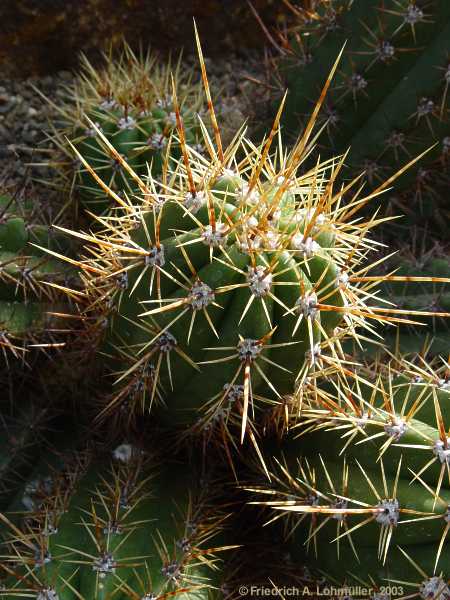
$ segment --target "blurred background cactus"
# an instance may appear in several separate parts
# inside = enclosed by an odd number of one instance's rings
[[[324,129],[319,141],[327,155],[346,152],[350,148],[347,160],[348,171],[343,174],[352,177],[364,170],[369,190],[395,172],[410,158],[428,150],[425,157],[397,181],[392,191],[378,200],[384,214],[400,214],[404,217],[388,229],[406,241],[411,225],[418,225],[434,238],[448,239],[449,210],[446,191],[449,185],[449,97],[450,57],[448,41],[450,36],[450,7],[446,0],[419,1],[399,0],[356,2],[344,0],[313,0],[309,2],[286,2],[293,14],[293,22],[280,31],[279,43],[282,54],[277,62],[279,78],[289,91],[283,123],[285,131],[295,137],[313,107],[317,93],[337,54],[345,43],[345,52],[320,116]]]

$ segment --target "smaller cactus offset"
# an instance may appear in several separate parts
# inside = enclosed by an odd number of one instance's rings
[[[173,77],[180,92],[180,112],[185,123],[186,136],[190,144],[201,154],[205,150],[199,143],[199,131],[195,124],[195,113],[201,109],[200,97],[201,85],[191,83],[192,74],[181,68],[180,61],[176,64],[172,76],[172,64],[161,65],[155,56],[149,53],[144,56],[135,55],[126,44],[120,56],[116,61],[109,55],[104,57],[105,66],[97,71],[84,57],[84,71],[73,87],[67,90],[66,106],[58,107],[63,122],[54,126],[53,141],[66,158],[61,163],[56,159],[56,165],[71,187],[75,186],[80,193],[85,205],[98,214],[109,208],[109,198],[102,189],[95,185],[88,171],[78,159],[74,159],[73,153],[67,142],[68,137],[105,184],[117,192],[132,194],[136,191],[135,183],[116,156],[99,140],[98,131],[102,132],[120,156],[141,176],[146,174],[149,168],[156,178],[161,175],[166,167],[166,151],[169,146],[171,155],[179,158],[180,148],[172,137],[176,127],[176,117],[171,94]],[[91,119],[95,127],[86,123],[86,115]]]
[[[393,191],[380,201],[388,214],[403,214],[407,217],[396,224],[400,227],[413,224],[421,226],[427,223],[433,235],[448,239],[449,215],[446,190],[450,180],[449,162],[450,136],[449,106],[450,60],[448,41],[450,34],[450,4],[445,0],[423,2],[419,0],[366,0],[362,3],[343,0],[317,0],[306,7],[289,3],[294,13],[292,32],[283,35],[283,45],[286,52],[278,63],[290,91],[284,118],[284,128],[293,133],[309,113],[322,80],[342,45],[347,42],[343,60],[323,109],[321,117],[326,130],[319,141],[334,154],[350,150],[347,162],[352,177],[364,169],[369,186],[373,187],[399,169],[404,161],[434,147],[417,166],[406,173],[398,180]]]
[[[4,577],[0,598],[31,597],[41,600],[99,600],[109,598],[141,600],[169,596],[208,598],[217,588],[222,578],[220,553],[227,549],[218,539],[222,535],[227,515],[213,499],[211,486],[195,478],[193,471],[182,464],[160,465],[156,459],[130,443],[123,443],[109,453],[93,446],[79,450],[61,447],[43,459],[10,506],[11,514],[0,515],[5,530],[0,559],[0,570]]]
[[[19,199],[7,193],[0,196],[0,346],[5,357],[9,355],[20,356],[28,347],[55,344],[58,332],[64,329],[63,319],[57,314],[67,310],[67,295],[58,293],[58,288],[73,287],[75,282],[74,269],[65,261],[49,256],[49,252],[61,253],[68,258],[71,241],[55,228],[42,221],[42,216],[31,199]]]

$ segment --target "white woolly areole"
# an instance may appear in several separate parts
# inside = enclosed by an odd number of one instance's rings
[[[131,130],[135,128],[136,124],[136,122],[134,118],[130,116],[126,116],[128,117],[123,117],[119,119],[117,124],[119,129],[124,130]]]
[[[234,170],[229,168],[226,168],[223,170],[222,177],[239,177],[239,173],[238,172]],[[219,182],[220,180],[222,178],[219,178]]]
[[[103,529],[103,533],[106,535],[122,535],[123,531],[122,527],[116,522],[114,521],[109,521]]]
[[[22,503],[28,511],[33,511],[40,507],[40,503],[36,501],[35,494],[40,490],[46,494],[50,494],[52,489],[53,481],[52,477],[48,477],[41,479],[36,479],[32,480],[26,484],[23,495],[21,501]]]
[[[437,383],[437,387],[440,389],[445,390],[450,390],[450,379],[439,379]]]
[[[303,253],[308,258],[313,256],[320,248],[319,244],[310,237],[305,238],[303,234],[297,232],[291,239],[290,245],[292,249],[297,250]]]
[[[302,314],[306,318],[315,319],[319,312],[319,310],[317,307],[318,301],[318,297],[314,292],[310,292],[298,298],[295,304],[296,310]]]
[[[143,596],[142,596],[141,600],[157,600],[157,596],[151,593],[147,593]]]
[[[125,463],[129,462],[135,451],[135,449],[132,445],[124,443],[120,445],[112,452],[113,458],[122,462]]]
[[[404,19],[405,23],[411,24],[411,25],[415,24],[419,22],[424,18],[424,14],[422,10],[418,6],[413,3],[413,4],[408,5]]]
[[[88,137],[96,137],[97,135],[97,130],[100,130],[98,131],[103,132],[103,130],[100,124],[101,123],[96,122],[94,123],[95,127],[85,129],[84,134]]]
[[[450,503],[447,507],[445,512],[443,518],[445,522],[450,524]]]
[[[118,288],[123,290],[128,288],[128,275],[127,271],[123,271],[117,276],[115,281]]]
[[[250,253],[261,248],[262,244],[262,240],[260,236],[251,237],[249,232],[247,232],[248,238],[242,237],[239,242],[239,249],[244,253]]]
[[[215,300],[215,295],[212,289],[206,284],[198,280],[192,287],[188,296],[188,302],[193,310],[202,310]]]
[[[59,596],[55,590],[51,588],[47,588],[38,592],[37,597],[36,595],[36,600],[59,600]]]
[[[356,426],[362,429],[363,429],[367,426],[368,418],[369,420],[369,415],[367,412],[363,412],[363,414],[355,419],[355,422]]]
[[[116,107],[117,105],[116,101],[114,99],[110,98],[104,100],[99,104],[100,108],[106,110],[110,110]]]
[[[424,600],[434,600],[439,598],[439,600],[450,600],[450,589],[446,582],[444,581],[442,577],[437,576],[433,576],[428,578],[422,582],[419,588],[419,592],[421,596]]]
[[[163,97],[158,99],[157,99],[156,103],[159,108],[169,108],[172,104],[173,100],[171,96],[168,94]]]
[[[405,434],[408,428],[407,423],[403,420],[399,419],[395,419],[385,425],[384,428],[385,433],[390,437],[397,441]]]
[[[376,52],[380,60],[385,61],[391,58],[395,55],[395,48],[389,41],[383,40],[379,42],[379,43],[376,49]]]
[[[320,497],[316,494],[312,492],[306,495],[306,504],[309,506],[314,507],[319,506],[320,502]]]
[[[148,265],[162,267],[165,263],[165,252],[164,247],[161,243],[159,247],[153,246],[149,251],[145,258],[145,264]]]
[[[165,120],[166,123],[171,126],[175,126],[177,122],[176,117],[176,113],[174,112],[170,112],[167,116]]]
[[[157,346],[162,353],[167,353],[174,349],[177,345],[177,341],[175,337],[168,331],[166,331],[160,335],[155,342],[155,346]]]
[[[337,281],[338,285],[344,288],[348,287],[349,281],[349,276],[347,272],[345,271],[339,270],[337,277]]]
[[[113,557],[111,553],[104,553],[99,557],[94,559],[92,569],[98,573],[100,578],[105,578],[107,575],[115,573],[117,564]]]
[[[265,235],[267,247],[270,249],[277,249],[280,245],[280,236],[278,233],[269,230]]]
[[[446,438],[446,444],[440,439],[435,441],[433,448],[433,452],[438,458],[441,464],[446,464],[450,466],[450,438]]]
[[[190,542],[188,538],[184,537],[176,542],[176,546],[180,548],[184,553],[186,553],[190,551],[192,547]]]
[[[379,502],[377,506],[379,510],[375,518],[378,523],[383,526],[397,526],[400,517],[399,504],[397,499],[384,499]]]
[[[315,209],[300,209],[297,214],[295,218],[296,222],[307,221],[312,221],[315,213]],[[323,213],[320,213],[315,216],[313,230],[314,231],[326,224],[328,220],[327,216]]]
[[[228,226],[224,223],[219,221],[215,223],[215,228],[211,225],[206,226],[202,233],[201,237],[204,244],[213,247],[225,246],[228,235]]]
[[[249,192],[250,188],[249,184],[246,182],[242,184],[242,185],[239,191],[237,192],[236,197],[237,201],[242,201],[245,199],[246,203],[252,205],[256,205],[260,200],[261,195],[255,187],[252,188],[251,192]]]
[[[308,349],[305,353],[305,356],[310,363],[310,364],[314,365],[320,357],[321,355],[321,348],[320,343],[316,343],[313,347],[312,351]]]
[[[167,144],[167,140],[165,136],[161,134],[157,133],[153,133],[148,139],[147,141],[147,145],[154,150],[163,150]]]
[[[184,205],[192,214],[196,214],[200,209],[207,202],[206,195],[205,191],[197,191],[195,194],[188,192],[185,197],[184,201]]]
[[[240,340],[237,346],[238,356],[241,361],[251,361],[255,360],[262,350],[262,345],[256,340],[251,339],[247,338],[247,339]]]
[[[151,209],[154,211],[155,214],[159,214],[159,213],[163,207],[167,199],[164,196],[160,195],[150,196]]]
[[[48,564],[52,562],[52,556],[48,549],[43,551],[41,548],[37,547],[35,550],[35,557],[34,555],[35,563],[35,567],[39,568],[40,567],[44,565]]]
[[[267,295],[270,291],[273,279],[272,275],[269,271],[267,274],[267,268],[261,265],[255,267],[248,267],[247,280],[250,289],[253,294],[257,297],[262,297]]]
[[[289,180],[284,176],[278,176],[276,180],[276,184],[280,186],[281,186],[287,182],[289,186]]]
[[[346,510],[348,507],[348,501],[342,498],[340,498],[333,503],[333,507],[340,510]],[[346,517],[345,513],[337,513],[332,515],[332,518],[342,522],[345,518]]]
[[[244,385],[226,383],[223,387],[223,389],[226,394],[226,398],[230,403],[234,403],[234,402],[243,398],[244,392]]]
[[[178,579],[180,572],[180,564],[177,562],[173,562],[162,567],[161,572],[162,574],[170,579],[175,581]]]

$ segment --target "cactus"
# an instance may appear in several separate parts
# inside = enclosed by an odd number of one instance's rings
[[[185,69],[181,70],[179,60],[171,76],[172,64],[161,65],[155,56],[149,53],[138,56],[125,44],[121,55],[114,61],[111,55],[104,55],[105,66],[97,71],[84,56],[83,61],[83,71],[73,87],[66,90],[65,106],[54,106],[61,114],[61,123],[54,126],[53,140],[58,150],[65,157],[62,161],[56,160],[56,165],[70,187],[78,189],[85,205],[91,210],[100,213],[108,209],[108,197],[101,188],[94,185],[88,172],[79,161],[75,160],[66,138],[71,139],[77,149],[104,182],[115,191],[132,195],[136,190],[135,183],[121,163],[99,140],[96,128],[86,123],[86,114],[103,133],[119,154],[124,157],[137,173],[144,176],[150,167],[155,177],[161,176],[165,168],[166,150],[169,145],[173,157],[179,157],[179,146],[172,137],[176,124],[176,120],[171,93],[173,77],[181,94],[180,111],[186,125],[186,137],[200,154],[204,149],[196,143],[199,133],[194,125],[195,114],[200,108],[200,86],[191,82],[192,75]]]
[[[183,465],[162,469],[149,454],[124,442],[109,454],[89,446],[80,450],[60,449],[43,459],[11,505],[11,510],[23,513],[18,525],[6,514],[0,516],[7,527],[0,565],[0,569],[6,577],[0,597],[25,597],[48,598],[93,600],[112,597],[141,599],[167,594],[173,595],[186,594],[202,598],[214,590],[220,564],[219,553],[227,548],[218,542],[227,514],[205,494],[211,491],[204,483],[203,487]]]
[[[450,486],[448,475],[448,364],[393,357],[387,365],[358,363],[345,353],[348,340],[361,346],[375,336],[377,325],[414,324],[419,316],[447,317],[449,313],[392,307],[378,292],[381,284],[449,283],[447,276],[373,275],[381,260],[369,260],[381,247],[370,233],[387,219],[359,212],[396,179],[394,175],[364,197],[357,178],[344,185],[338,183],[347,156],[312,161],[317,135],[313,130],[338,63],[333,67],[306,127],[289,153],[279,132],[284,100],[268,134],[259,145],[246,138],[244,126],[228,146],[223,143],[197,38],[212,135],[200,117],[197,125],[182,111],[174,81],[170,93],[176,125],[172,138],[178,157],[169,146],[161,156],[162,172],[135,162],[137,146],[126,159],[103,122],[96,125],[94,111],[88,110],[87,124],[95,134],[95,147],[118,164],[125,177],[119,185],[85,151],[76,135],[71,147],[83,167],[85,181],[107,201],[108,211],[91,211],[93,222],[88,231],[57,228],[85,244],[80,257],[66,261],[80,270],[83,289],[52,283],[78,304],[80,317],[89,323],[114,383],[92,403],[105,433],[130,437],[133,429],[141,438],[150,420],[142,418],[155,409],[162,424],[174,427],[178,444],[201,432],[205,444],[213,441],[226,456],[239,480],[235,458],[247,459],[244,442],[251,441],[258,460],[258,474],[269,481],[248,486],[257,496],[255,502],[273,508],[269,520],[286,525],[282,530],[295,552],[304,541],[319,551],[321,542],[337,541],[338,553],[367,548],[369,562],[389,568],[393,546],[400,543],[415,560],[417,544],[433,564],[433,576],[444,561]],[[6,530],[0,552],[4,597],[29,596],[64,599],[129,598],[140,600],[179,593],[205,594],[219,586],[214,576],[218,551],[225,548],[211,538],[224,520],[211,514],[187,536],[186,513],[202,504],[192,465],[171,466],[154,473],[155,461],[126,441],[106,457],[94,445],[63,460],[64,448],[54,460],[61,466],[48,469],[46,458],[1,519]],[[274,467],[267,458],[270,447],[263,438],[274,431],[283,453]],[[193,128],[200,133],[205,155],[188,136]],[[36,245],[57,260],[66,260],[64,252]],[[289,429],[299,439],[283,439]],[[90,421],[88,401],[81,404]]]
[[[165,405],[170,409],[160,414],[172,423],[192,423],[202,408],[205,427],[232,406],[241,421],[241,440],[256,406],[276,403],[284,393],[290,393],[319,357],[322,345],[333,344],[344,330],[354,336],[357,325],[371,330],[370,319],[383,323],[402,321],[402,315],[415,312],[366,305],[379,278],[366,275],[372,267],[364,262],[368,253],[379,246],[367,234],[378,223],[378,219],[355,220],[354,215],[369,201],[354,190],[356,181],[337,191],[334,186],[345,157],[317,164],[310,169],[301,170],[313,147],[312,128],[331,77],[326,81],[323,94],[304,132],[290,153],[284,150],[279,130],[281,106],[267,139],[255,147],[240,130],[228,148],[223,147],[202,58],[203,79],[214,130],[215,148],[203,122],[199,125],[209,157],[203,157],[187,142],[186,129],[174,86],[173,101],[182,158],[175,162],[167,160],[162,186],[152,173],[143,179],[124,159],[95,124],[90,122],[104,148],[118,161],[140,192],[125,200],[99,176],[79,151],[79,160],[119,210],[110,218],[97,217],[97,233],[71,232],[86,243],[86,254],[79,263],[85,285],[85,297],[90,300],[85,315],[99,314],[106,330],[103,349],[116,376],[115,390],[101,416],[108,416],[126,402],[129,417],[147,410],[154,404]],[[276,139],[278,148],[274,154],[270,148]]]
[[[303,389],[300,406],[298,400],[291,402],[289,422],[291,433],[271,448],[276,459],[267,462],[265,469],[271,480],[246,487],[255,497],[252,503],[268,506],[272,511],[270,521],[283,522],[284,535],[293,555],[302,560],[308,555],[312,564],[342,582],[343,575],[365,578],[386,586],[388,582],[420,582],[437,577],[448,578],[448,543],[450,494],[449,457],[447,430],[450,413],[449,365],[444,361],[428,361],[422,356],[410,358],[395,355],[389,363],[361,366],[352,373],[352,378],[341,376],[321,383],[310,391]]]
[[[65,262],[50,256],[48,252],[63,252],[67,259],[72,243],[67,237],[59,232],[55,228],[37,220],[43,216],[39,214],[39,209],[30,198],[19,198],[7,193],[0,196],[0,343],[5,358],[10,355],[19,356],[30,347],[42,345],[47,347],[55,343],[58,331],[63,331],[64,326],[62,318],[57,314],[68,307],[66,295],[62,296],[57,292],[58,287],[74,286],[75,278],[74,269]]]
[[[283,35],[284,56],[278,63],[290,92],[284,117],[284,128],[295,135],[301,120],[308,114],[321,84],[342,45],[347,41],[344,57],[322,112],[322,121],[326,129],[320,142],[334,154],[350,150],[347,161],[351,175],[365,170],[367,182],[371,188],[397,170],[406,159],[434,147],[417,165],[397,181],[394,191],[381,200],[386,212],[407,215],[397,225],[428,224],[429,232],[447,239],[449,214],[445,199],[449,178],[449,94],[450,68],[448,46],[450,31],[450,7],[446,0],[427,2],[400,0],[353,2],[345,0],[320,0],[305,7],[290,6],[295,14],[291,33]]]

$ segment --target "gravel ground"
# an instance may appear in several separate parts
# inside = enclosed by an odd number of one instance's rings
[[[35,88],[57,105],[64,94],[64,87],[72,83],[76,74],[66,71],[62,71],[55,74],[39,78],[31,78],[23,80],[2,78],[0,73],[0,169],[2,184],[9,186],[22,186],[25,181],[34,180],[33,192],[48,197],[49,189],[43,182],[51,183],[55,175],[52,169],[41,164],[46,161],[48,151],[52,146],[48,139],[50,123],[58,118],[58,111],[37,93]],[[216,105],[220,113],[224,131],[224,137],[229,139],[247,117],[250,125],[260,120],[263,114],[268,112],[265,86],[254,84],[250,79],[263,80],[265,76],[263,62],[259,56],[253,55],[245,59],[236,57],[227,57],[227,61],[206,60],[211,88],[218,99]],[[186,59],[186,65],[198,65],[196,57]]]
[[[0,79],[0,170],[10,183],[20,183],[24,178],[32,176],[45,178],[50,174],[48,169],[27,167],[28,163],[38,161],[37,148],[45,141],[49,123],[56,115],[56,110],[35,92],[33,86],[40,90],[45,95],[55,101],[61,93],[61,86],[71,82],[74,76],[69,72],[64,71],[52,76],[22,80]]]

